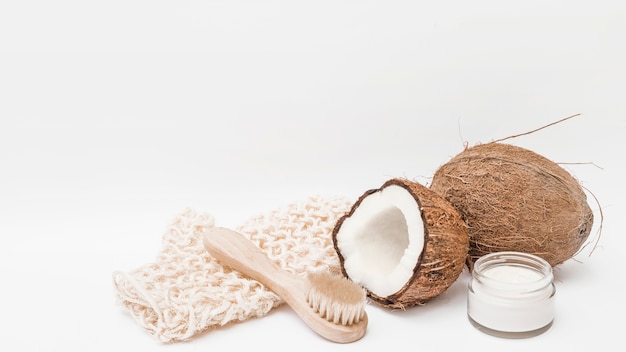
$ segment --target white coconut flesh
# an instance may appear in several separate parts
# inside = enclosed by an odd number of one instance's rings
[[[394,185],[390,185],[365,197],[354,211],[351,216],[344,219],[336,238],[338,248],[344,260],[343,267],[348,277],[379,297],[386,297],[400,291],[412,277],[422,251],[424,247],[424,227],[418,203],[406,188]]]

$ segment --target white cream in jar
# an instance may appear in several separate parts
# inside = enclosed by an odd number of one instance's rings
[[[481,331],[495,336],[511,338],[521,338],[535,336],[548,330],[552,324],[554,316],[555,285],[554,287],[552,268],[548,262],[537,256],[525,253],[513,252],[498,252],[483,256],[474,263],[471,279],[468,286],[468,300],[467,311],[470,322]]]

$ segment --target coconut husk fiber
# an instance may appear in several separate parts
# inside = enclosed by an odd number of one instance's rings
[[[538,255],[555,266],[574,256],[588,238],[593,224],[594,217],[582,188],[574,177],[554,162],[530,150],[508,144],[493,142],[467,148],[439,168],[434,175],[430,188],[441,195],[458,209],[468,227],[470,246],[467,263],[471,268],[474,261],[485,254],[502,251],[517,251]]]

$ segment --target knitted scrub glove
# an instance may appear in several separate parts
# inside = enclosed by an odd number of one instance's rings
[[[114,271],[113,278],[114,288],[121,304],[146,331],[164,342],[172,342],[188,340],[209,328],[263,316],[283,303],[279,297],[259,283],[223,266],[208,254],[203,245],[203,234],[215,224],[211,215],[188,210],[176,216],[164,235],[162,248],[155,262],[144,265],[130,272]],[[339,261],[333,246],[331,235],[336,222],[351,207],[351,202],[341,197],[318,197],[309,198],[252,218],[235,229],[249,239],[279,266],[294,274],[304,276],[308,272],[321,269],[339,270]]]

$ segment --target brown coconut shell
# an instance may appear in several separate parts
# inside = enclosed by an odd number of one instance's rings
[[[391,185],[396,185],[404,188],[411,194],[417,203],[424,226],[424,246],[411,278],[402,288],[395,293],[386,297],[380,297],[365,288],[371,301],[385,307],[396,309],[401,309],[423,304],[445,291],[457,280],[464,268],[469,246],[469,239],[465,223],[456,208],[447,201],[440,195],[420,184],[406,179],[395,178],[387,181],[379,188],[367,191],[357,200],[348,213],[338,219],[332,234],[335,249],[340,261],[342,273],[349,278],[344,266],[344,258],[337,244],[337,238],[340,233],[343,222],[348,218],[352,216],[363,200],[372,193],[378,192]],[[376,257],[371,259],[376,262]]]
[[[555,266],[574,256],[588,238],[593,224],[593,214],[588,204],[586,195],[579,183],[571,174],[552,161],[532,151],[512,145],[494,142],[467,148],[438,169],[433,177],[430,189],[440,194],[459,210],[467,225],[470,242],[468,264],[471,270],[474,261],[485,254],[502,251],[516,251],[538,255]]]

